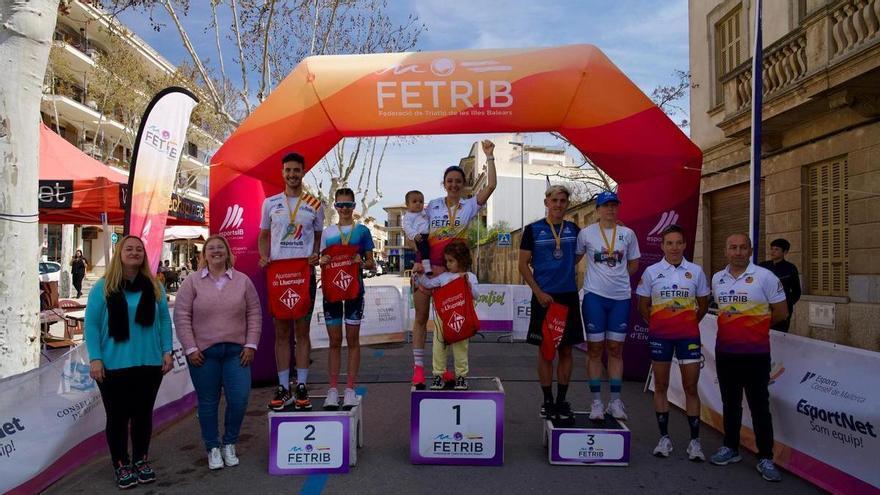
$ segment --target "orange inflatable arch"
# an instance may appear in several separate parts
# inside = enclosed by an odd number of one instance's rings
[[[637,232],[643,255],[642,269],[660,258],[658,231],[674,219],[689,232],[689,246],[693,245],[699,195],[701,152],[688,137],[597,48],[588,44],[549,48],[451,51],[308,57],[301,62],[229,138],[211,160],[210,231],[227,236],[238,259],[237,268],[249,274],[261,289],[264,283],[256,262],[261,203],[265,197],[282,191],[281,156],[294,150],[305,157],[307,170],[316,164],[341,138],[369,136],[558,131],[619,184],[622,220]],[[268,359],[273,345],[262,345]],[[413,188],[423,187],[414,179]],[[442,171],[436,170],[437,181]]]

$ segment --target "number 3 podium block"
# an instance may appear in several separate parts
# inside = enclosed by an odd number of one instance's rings
[[[544,424],[543,434],[544,438],[544,445],[548,447],[549,463],[556,465],[596,465],[625,466],[629,464],[630,450],[630,432],[626,426],[609,415],[602,421],[590,421],[588,412],[575,412],[574,421],[564,423],[554,420],[543,420]]]
[[[324,396],[312,396],[312,400],[316,407],[313,411],[293,411],[269,412],[269,473],[275,475],[299,475],[319,473],[347,473],[350,467],[357,464],[357,449],[363,445],[362,397],[358,395],[358,405],[350,410],[330,411],[319,410],[317,405],[324,403]]]
[[[503,465],[504,391],[499,378],[469,378],[469,391],[443,390],[413,390],[411,394],[411,463],[416,464]]]

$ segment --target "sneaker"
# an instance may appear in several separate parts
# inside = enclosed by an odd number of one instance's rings
[[[540,416],[547,419],[551,419],[554,414],[555,410],[554,403],[550,401],[546,401],[541,404],[540,410]]]
[[[293,403],[293,398],[291,395],[289,390],[284,388],[282,385],[278,385],[274,397],[269,401],[268,406],[271,410],[279,411]]]
[[[438,375],[434,375],[432,381],[432,383],[430,387],[431,390],[439,390],[443,389],[445,384],[444,383],[442,376]]]
[[[118,488],[123,489],[130,488],[137,485],[138,481],[137,476],[130,465],[119,462],[115,469],[116,481]]]
[[[423,366],[414,365],[413,370],[412,385],[418,390],[424,390],[426,387],[425,383],[424,368]]]
[[[763,479],[769,481],[774,482],[778,482],[782,481],[782,477],[780,472],[771,459],[760,459],[757,465],[757,470],[760,472]]]
[[[155,471],[151,467],[148,462],[146,458],[142,459],[134,463],[134,469],[136,473],[137,477],[137,482],[141,484],[145,484],[150,483],[155,481],[156,477]]]
[[[710,462],[715,465],[723,466],[732,463],[740,462],[742,458],[738,452],[733,450],[726,446],[722,446],[710,459]]]
[[[326,398],[324,402],[323,409],[328,410],[339,410],[339,397],[338,390],[334,387],[332,387],[327,390]]]
[[[351,388],[346,388],[344,392],[343,409],[346,410],[350,410],[358,405],[358,401],[355,390]]]
[[[209,469],[214,470],[220,469],[224,467],[224,462],[221,453],[220,448],[215,447],[211,449],[208,453],[208,465]]]
[[[455,390],[468,390],[469,387],[465,376],[460,376],[456,377],[454,387]]]
[[[223,463],[227,466],[237,466],[239,463],[239,459],[236,452],[235,444],[227,444],[222,447],[221,452]]]
[[[691,439],[687,448],[687,453],[689,460],[697,462],[701,462],[705,461],[705,456],[702,450],[700,440],[697,438]]]
[[[562,401],[555,404],[554,409],[554,416],[559,420],[563,422],[570,422],[574,420],[574,415],[572,411],[570,403],[566,401]]]
[[[664,434],[660,439],[656,447],[654,448],[653,453],[654,456],[668,458],[673,450],[673,445],[669,436]]]
[[[604,419],[605,415],[605,408],[603,402],[597,399],[592,401],[591,406],[589,418],[593,420],[599,421]]]
[[[608,404],[606,411],[612,415],[615,419],[620,420],[628,420],[623,401],[619,399],[612,399]]]
[[[312,411],[312,405],[308,395],[308,389],[305,383],[301,383],[296,385],[294,396],[294,406],[295,410],[308,411]]]

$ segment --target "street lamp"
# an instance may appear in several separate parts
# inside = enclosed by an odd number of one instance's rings
[[[520,147],[521,176],[521,231],[524,227],[524,142],[519,142],[509,141],[509,144],[515,145]]]

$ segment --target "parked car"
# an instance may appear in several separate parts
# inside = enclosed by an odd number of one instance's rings
[[[39,280],[42,282],[49,282],[54,281],[60,283],[61,265],[60,263],[48,261],[41,261],[39,264]]]

